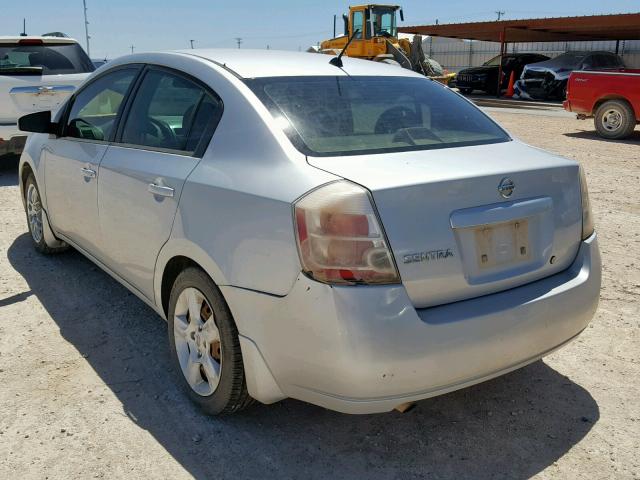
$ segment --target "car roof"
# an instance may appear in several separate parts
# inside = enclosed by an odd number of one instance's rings
[[[208,60],[223,66],[240,77],[248,78],[288,76],[339,76],[343,75],[356,76],[370,75],[381,76],[422,76],[416,73],[398,66],[346,57],[342,57],[343,69],[329,63],[333,55],[315,53],[274,50],[230,49],[193,49],[177,51],[177,53],[194,56]]]
[[[79,43],[75,39],[67,37],[43,36],[33,36],[0,36],[0,45],[12,44],[10,45],[16,44],[23,40],[37,40],[42,41],[43,44],[66,44]]]

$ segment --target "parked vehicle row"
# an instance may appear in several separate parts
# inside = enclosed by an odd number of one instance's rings
[[[18,130],[17,123],[19,117],[28,113],[48,109],[54,110],[73,93],[76,88],[94,69],[92,62],[79,44],[74,39],[51,35],[44,36],[0,37],[0,155],[7,153],[21,153],[26,136]]]
[[[502,57],[502,63],[500,83],[501,93],[507,89],[512,72],[515,72],[516,81],[514,85],[515,94],[521,99],[550,100],[565,100],[568,78],[572,71],[618,71],[625,68],[623,60],[616,54],[609,52],[567,52],[554,58],[532,53],[509,54]],[[492,94],[497,93],[498,76],[500,72],[500,55],[486,62],[483,66],[464,69],[459,72],[456,78],[456,85],[463,94],[469,94],[476,90]]]
[[[509,54],[502,57],[502,62],[500,55],[496,56],[479,67],[474,67],[461,70],[456,77],[456,85],[463,94],[471,94],[473,91],[478,90],[491,94],[497,93],[498,77],[501,74],[500,85],[501,91],[506,90],[513,71],[516,78],[520,78],[525,66],[532,63],[541,62],[550,58],[548,56],[532,53],[523,53],[521,54]],[[500,71],[500,64],[502,63],[501,73]]]
[[[470,102],[448,88],[408,69],[346,57],[339,68],[326,55],[233,49],[136,54],[111,61],[68,98],[58,112],[44,111],[21,117],[20,127],[31,134],[19,165],[20,185],[33,246],[42,253],[57,252],[71,244],[166,318],[172,358],[188,395],[211,414],[237,412],[256,399],[266,404],[290,397],[348,413],[386,412],[399,405],[465,387],[525,366],[572,340],[586,327],[597,307],[600,285],[600,259],[584,177],[578,163],[528,146],[516,140]]]

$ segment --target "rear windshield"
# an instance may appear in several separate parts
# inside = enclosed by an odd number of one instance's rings
[[[93,72],[94,67],[91,61],[80,45],[73,43],[67,44],[21,45],[0,45],[0,75],[42,75],[65,74]]]
[[[270,110],[276,121],[300,151],[310,156],[334,156],[434,149],[504,142],[511,139],[502,129],[468,101],[440,84],[425,78],[401,77],[275,77],[246,80],[249,86]]]

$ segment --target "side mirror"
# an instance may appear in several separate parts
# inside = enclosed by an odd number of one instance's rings
[[[344,35],[348,37],[349,35],[349,19],[347,15],[345,14],[342,15],[344,26]]]
[[[51,111],[43,111],[26,115],[19,118],[18,125],[19,130],[26,132],[55,134],[58,126],[51,121]]]
[[[399,12],[400,18],[402,22],[404,22],[404,18],[403,9],[401,8],[400,7]]]

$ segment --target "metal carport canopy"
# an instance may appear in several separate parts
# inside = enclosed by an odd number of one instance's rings
[[[503,41],[508,43],[521,42],[587,41],[592,40],[633,40],[640,39],[640,13],[547,18],[480,22],[411,26],[404,26],[399,28],[399,32],[444,37],[499,42]]]

